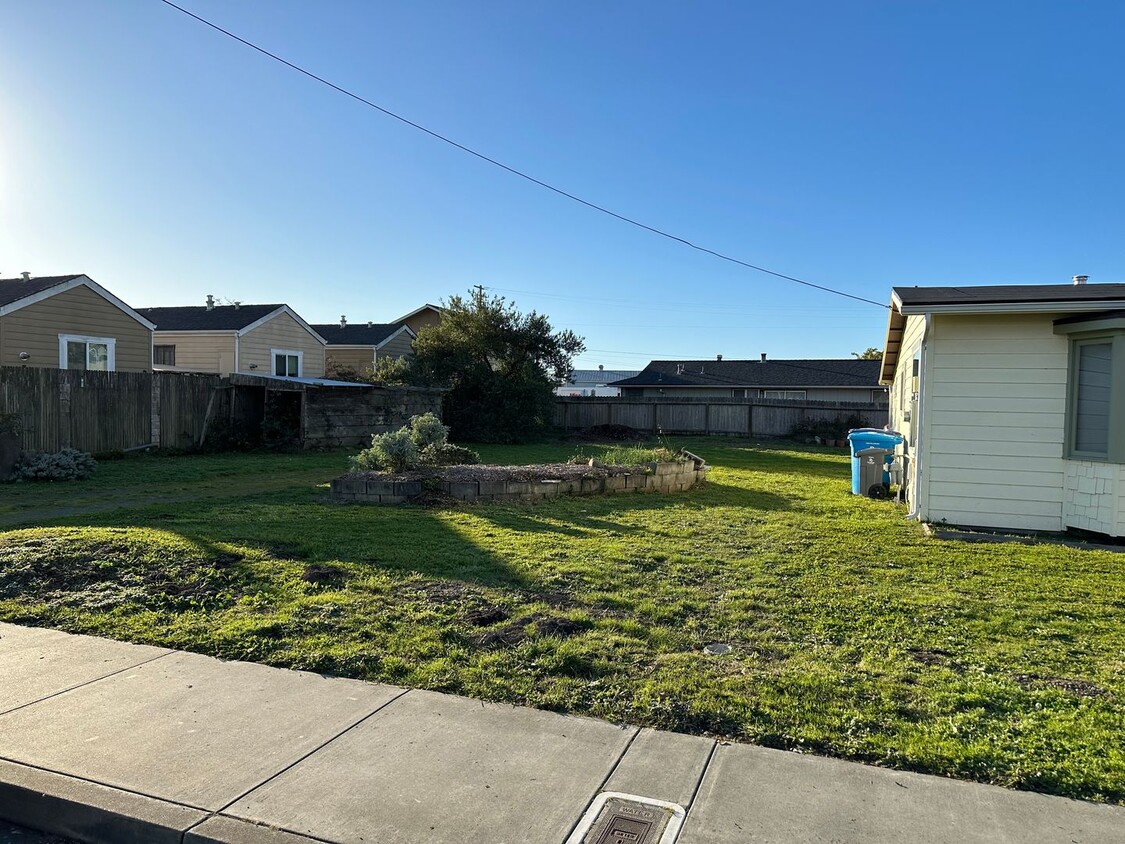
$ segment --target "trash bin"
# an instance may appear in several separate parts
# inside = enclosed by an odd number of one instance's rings
[[[871,497],[886,498],[889,492],[890,476],[887,467],[893,460],[895,447],[904,442],[904,436],[896,432],[879,429],[866,428],[849,430],[848,436],[852,459],[852,493],[856,495],[867,495]]]

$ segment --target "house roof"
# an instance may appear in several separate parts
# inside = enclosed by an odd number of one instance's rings
[[[892,301],[909,309],[921,306],[1013,305],[1037,303],[1053,303],[1098,302],[1125,300],[1125,284],[1057,284],[1053,285],[1006,285],[947,287],[893,287],[892,292]]]
[[[614,370],[595,369],[591,370],[572,370],[566,384],[604,384],[636,376],[641,373],[636,370]]]
[[[85,274],[71,274],[71,275],[24,278],[0,279],[0,317],[79,286],[83,286],[150,330],[154,330],[154,324]]]
[[[850,387],[869,388],[878,386],[879,360],[846,359],[750,360],[729,360],[651,361],[638,376],[612,382],[607,386],[628,387],[755,387],[762,388]]]
[[[185,306],[142,308],[137,311],[154,323],[159,331],[238,331],[286,306],[282,304],[263,304],[261,305],[216,305],[210,309],[205,306]]]
[[[81,277],[81,273],[71,275],[38,277],[29,279],[15,278],[0,279],[0,307]]]
[[[428,303],[404,315],[397,320],[396,323],[400,324],[414,316],[426,310],[431,310],[440,315],[445,310],[439,306]]]
[[[367,346],[378,346],[406,327],[401,321],[396,323],[343,325],[336,324],[316,324],[312,327],[327,341],[328,345]]]
[[[1043,313],[1076,313],[1125,308],[1125,283],[1108,284],[999,285],[950,287],[892,287],[891,305],[880,377],[882,383],[891,383],[896,368],[907,316],[931,313],[990,314]]]

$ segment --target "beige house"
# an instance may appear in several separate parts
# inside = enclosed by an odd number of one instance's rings
[[[205,306],[144,308],[139,310],[141,315],[156,325],[153,341],[153,366],[160,370],[205,372],[222,374],[241,373],[288,378],[296,377],[323,378],[325,373],[325,339],[286,304],[245,305],[217,305],[209,295]]]
[[[426,304],[421,307],[395,320],[393,324],[406,325],[416,334],[424,328],[436,325],[440,322],[443,311],[438,305]]]
[[[153,323],[84,274],[33,278],[26,272],[21,278],[0,279],[0,365],[111,371],[144,371],[152,369],[152,349]]]
[[[349,370],[361,375],[368,375],[374,370],[377,359],[389,357],[396,358],[413,355],[411,343],[417,334],[403,322],[380,324],[369,322],[365,324],[348,324],[343,315],[338,324],[316,324],[311,327],[326,340],[326,371],[329,377]]]
[[[906,492],[912,515],[924,521],[989,528],[1054,532],[1072,528],[1117,537],[1125,536],[1125,284],[1086,284],[1080,275],[1072,285],[894,288],[880,379],[890,386],[890,425],[907,436],[908,471]]]

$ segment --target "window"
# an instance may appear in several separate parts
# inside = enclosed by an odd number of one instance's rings
[[[115,371],[115,338],[109,338],[59,334],[59,369],[103,371]]]
[[[303,353],[299,351],[276,349],[272,349],[271,354],[273,361],[273,375],[287,377],[300,377],[302,373],[302,363]]]
[[[778,399],[801,400],[806,399],[806,391],[802,390],[764,390],[763,397],[767,399]]]
[[[1125,463],[1125,439],[1119,432],[1125,431],[1125,318],[1113,313],[1104,313],[1055,321],[1055,333],[1070,335],[1065,451],[1065,456],[1076,459]]]
[[[175,366],[176,362],[175,355],[176,345],[153,345],[153,364],[158,365]]]

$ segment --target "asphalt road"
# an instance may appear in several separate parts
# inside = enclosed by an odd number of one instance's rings
[[[4,821],[0,821],[0,844],[79,844],[71,840],[46,834],[20,827],[15,826]]]

